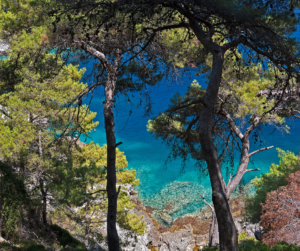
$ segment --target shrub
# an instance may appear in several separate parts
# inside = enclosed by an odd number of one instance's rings
[[[271,246],[275,245],[278,241],[283,241],[290,244],[300,244],[300,207],[299,209],[300,201],[300,171],[295,172],[297,173],[290,174],[287,180],[287,186],[281,187],[275,191],[268,193],[265,204],[263,204],[262,208],[261,225],[267,232],[262,235],[264,242]]]
[[[245,203],[245,218],[249,221],[255,223],[259,222],[262,210],[261,203],[264,203],[266,198],[266,194],[277,189],[281,186],[286,186],[286,179],[290,173],[293,173],[300,169],[299,161],[299,157],[293,153],[289,151],[284,151],[280,149],[277,149],[279,158],[280,156],[280,161],[278,165],[274,164],[271,165],[269,172],[265,173],[266,174],[261,174],[260,178],[256,178],[251,182],[255,185],[256,191],[255,195],[250,197],[246,198]]]

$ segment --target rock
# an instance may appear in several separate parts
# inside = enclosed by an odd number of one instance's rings
[[[167,245],[165,244],[164,244],[160,247],[159,251],[170,251]]]
[[[0,243],[3,242],[7,242],[5,239],[0,236]]]
[[[209,235],[210,234],[206,234],[206,235],[195,236],[195,244],[199,246],[204,246],[206,245],[208,241],[207,242]]]
[[[255,237],[255,234],[259,235],[259,233],[261,233],[263,229],[260,225],[259,223],[255,224],[250,223],[246,222],[245,221],[242,225],[242,232],[246,232],[249,237]]]
[[[194,213],[199,213],[201,207],[203,207],[204,203],[202,199],[199,195],[199,193],[204,194],[210,201],[211,195],[211,190],[207,189],[202,185],[192,182],[174,181],[165,186],[158,192],[153,196],[144,198],[142,203],[146,206],[150,206],[155,209],[152,217],[158,222],[162,224],[166,227],[170,225],[161,219],[161,212],[168,214],[172,217],[173,221],[178,218],[182,216],[187,214],[187,212]]]
[[[190,226],[192,225],[189,225],[185,227],[187,228],[177,231],[173,232],[175,233],[166,232],[161,235],[161,239],[164,244],[168,247],[170,251],[186,251],[187,247],[191,244],[195,244],[195,241],[193,235],[193,228]]]
[[[160,214],[160,218],[169,225],[171,225],[173,221],[172,217],[166,213],[162,212]]]
[[[235,219],[234,221],[238,234],[241,234],[243,231],[241,223],[241,219]]]
[[[4,41],[0,39],[0,56],[4,56],[8,54],[5,52],[9,49],[9,45],[8,42]]]
[[[145,244],[145,242],[144,244],[142,240],[141,242],[139,241],[138,241],[134,249],[134,251],[149,251],[149,250]]]
[[[193,244],[189,244],[186,249],[186,251],[194,251],[194,249],[195,245]]]

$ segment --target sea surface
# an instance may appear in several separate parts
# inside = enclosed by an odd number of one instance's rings
[[[194,78],[204,87],[206,86],[206,77],[194,76],[195,70],[182,75],[176,80],[171,78],[165,79],[153,87],[147,87],[147,90],[141,93],[130,93],[127,95],[119,95],[115,103],[116,139],[117,142],[123,142],[118,148],[125,153],[128,161],[128,168],[136,170],[137,177],[140,181],[139,185],[135,188],[138,192],[139,199],[147,206],[150,206],[156,209],[157,216],[159,219],[159,213],[165,208],[164,212],[166,212],[174,219],[183,215],[188,214],[197,213],[204,205],[199,193],[206,196],[209,202],[211,198],[211,189],[208,176],[203,172],[200,169],[193,160],[189,160],[184,163],[181,159],[172,160],[168,159],[171,149],[160,140],[152,137],[147,131],[146,127],[148,120],[152,118],[168,108],[169,102],[173,95],[178,92],[183,95]],[[300,149],[299,133],[300,125],[300,121],[290,120],[286,122],[290,128],[290,134],[277,130],[272,126],[266,126],[260,134],[262,142],[261,144],[252,144],[250,150],[252,151],[267,146],[274,146],[273,149],[256,154],[251,160],[248,168],[260,168],[260,171],[250,172],[244,176],[244,185],[260,174],[268,171],[271,164],[279,162],[278,154],[276,148],[287,150],[297,153]],[[104,106],[102,103],[104,99],[102,87],[94,93],[93,98],[90,103],[90,110],[97,112],[96,120],[99,120],[99,124],[95,131],[90,134],[90,138],[86,138],[86,142],[93,141],[101,145],[106,144],[103,110]],[[150,115],[145,113],[146,98],[145,93],[149,95],[151,99],[152,107]],[[80,65],[87,68],[86,76],[92,68],[89,64]],[[226,165],[222,165],[226,183],[228,180],[228,176],[226,176]],[[239,160],[237,155],[235,162],[236,167]],[[86,104],[91,99],[85,99]]]

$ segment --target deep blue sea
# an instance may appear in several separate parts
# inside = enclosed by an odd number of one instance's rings
[[[209,201],[211,192],[209,180],[207,176],[201,172],[193,160],[187,161],[184,166],[180,159],[167,161],[170,151],[170,147],[166,146],[163,142],[152,137],[147,131],[147,121],[161,112],[168,108],[170,98],[177,92],[184,94],[194,78],[205,87],[205,77],[194,76],[193,73],[186,73],[176,81],[170,79],[166,79],[153,87],[148,87],[147,91],[152,101],[152,109],[150,115],[145,115],[145,95],[138,93],[129,93],[130,103],[128,97],[123,95],[118,96],[115,106],[116,136],[117,142],[124,142],[119,147],[120,150],[125,152],[128,162],[129,167],[136,170],[137,177],[140,181],[140,185],[135,188],[138,192],[139,199],[146,205],[162,210],[167,205],[171,203],[173,210],[167,212],[174,218],[190,213],[197,212],[203,205],[202,199],[200,198],[199,193],[206,195]],[[273,149],[258,154],[254,156],[248,168],[260,168],[262,171],[251,172],[247,173],[244,178],[246,183],[261,173],[268,171],[271,163],[279,163],[278,153],[275,148],[280,148],[284,150],[289,150],[297,153],[300,149],[299,133],[300,125],[300,121],[289,121],[290,133],[286,133],[276,130],[271,126],[265,127],[261,136],[263,141],[262,146],[258,145],[252,145],[250,150],[255,150],[262,147],[274,145]],[[91,110],[97,112],[96,120],[100,122],[95,132],[92,132],[87,142],[92,140],[101,145],[106,143],[103,112],[103,90],[99,89],[94,95],[90,107]],[[82,65],[87,68],[87,75],[91,68],[90,64]],[[228,177],[224,180],[228,182]],[[240,161],[237,159],[236,164]]]

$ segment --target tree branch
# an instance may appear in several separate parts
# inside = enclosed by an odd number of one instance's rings
[[[190,28],[190,25],[187,23],[180,23],[178,24],[170,25],[166,25],[155,29],[147,27],[143,28],[144,31],[151,30],[155,33],[159,31],[167,30],[177,28]]]
[[[239,37],[238,39],[234,40],[231,42],[224,44],[222,47],[223,50],[226,51],[229,49],[238,45],[247,39],[246,38],[245,36],[244,36]]]
[[[218,110],[217,113],[221,115],[226,119],[229,124],[231,128],[237,136],[241,139],[243,139],[244,136],[240,130],[237,126],[234,121],[231,117],[229,113],[222,109]]]
[[[84,41],[74,40],[74,42],[77,47],[81,48],[89,53],[99,59],[106,69],[109,69],[111,66],[110,62],[108,60],[105,55],[101,52],[97,50]]]
[[[210,207],[210,208],[213,212],[213,214],[215,210],[214,210],[213,206],[212,206],[206,201],[204,196],[200,194],[199,194],[202,198],[205,204]]]
[[[254,171],[258,171],[262,170],[258,168],[256,169],[247,169],[246,172]]]
[[[176,108],[166,110],[166,112],[171,112],[184,108],[188,107],[194,104],[197,104],[202,103],[200,104],[205,105],[205,103],[203,99],[201,98],[197,98],[199,99],[195,99],[189,103],[185,105],[183,105],[191,100],[187,100],[181,103],[182,105],[174,107]]]
[[[248,153],[248,157],[250,157],[258,153],[263,151],[268,150],[274,147],[275,146],[270,146],[268,147],[262,148],[253,152],[249,154]]]
[[[108,190],[98,190],[92,193],[88,193],[87,195],[91,195],[99,192],[106,192]]]

